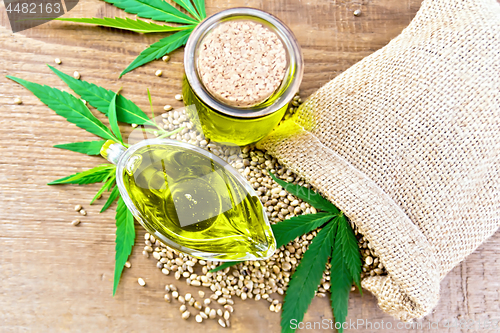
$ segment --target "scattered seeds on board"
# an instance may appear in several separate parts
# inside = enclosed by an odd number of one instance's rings
[[[164,297],[165,301],[169,303],[171,302],[171,298],[169,294],[165,294]]]
[[[144,287],[146,284],[147,283],[143,280],[145,279],[139,278],[138,279],[139,286],[140,285]]]
[[[196,318],[196,322],[201,323],[202,323],[203,319],[201,315],[199,313],[197,316],[196,314],[195,320]]]
[[[124,266],[127,268],[131,268],[131,263],[128,261],[127,260]]]
[[[22,99],[20,97],[16,97],[14,100],[14,104],[20,105],[21,103],[22,105]]]
[[[134,123],[130,125],[134,128],[137,128],[138,126],[139,125]]]
[[[155,73],[155,74],[157,77],[161,77],[162,75],[162,70],[157,70]]]
[[[358,9],[353,12],[354,16],[360,16],[361,15],[361,11],[362,10]]]
[[[162,59],[164,62],[168,62],[170,60],[170,56],[168,55],[166,55],[162,57]]]
[[[80,80],[81,76],[79,72],[78,71],[74,71],[73,77],[78,80],[79,78]]]
[[[270,311],[279,313],[282,309],[282,300],[291,277],[306,250],[316,234],[315,230],[290,242],[287,246],[280,247],[272,257],[263,261],[248,261],[215,273],[208,272],[220,264],[214,261],[196,259],[181,253],[159,242],[147,232],[144,237],[145,244],[143,254],[155,258],[155,264],[165,274],[166,270],[172,273],[177,280],[184,280],[188,286],[199,286],[206,289],[198,291],[191,289],[184,291],[185,296],[180,296],[174,284],[166,286],[165,291],[172,298],[181,297],[179,305],[185,304],[188,309],[194,310],[193,317],[201,311],[207,318],[200,314],[203,319],[221,319],[228,328],[230,324],[226,318],[226,310],[232,318],[234,300],[238,298],[244,299],[266,300]],[[174,130],[181,126],[186,126],[183,131],[175,134],[170,138],[190,143],[205,149],[226,160],[241,173],[255,190],[266,210],[271,224],[299,215],[315,213],[315,209],[308,204],[288,193],[270,178],[267,169],[279,178],[295,184],[310,187],[305,181],[291,171],[280,165],[276,159],[262,151],[249,146],[236,149],[212,142],[197,132],[183,109],[175,110],[171,109],[162,115],[162,122],[167,130]],[[386,274],[384,265],[370,247],[370,243],[352,224],[362,256],[362,277]],[[316,296],[324,297],[331,288],[330,277],[331,264],[327,263]],[[285,118],[296,112],[302,102],[298,94],[285,114]],[[199,296],[198,300],[193,299]]]
[[[182,313],[182,319],[187,320],[190,316],[190,312],[188,311],[186,311]]]
[[[78,219],[76,219],[71,222],[73,226],[78,226],[79,225],[81,221]]]
[[[62,62],[60,58],[55,58],[54,61],[56,64],[61,64]]]
[[[81,215],[86,216],[87,214],[87,212],[83,209],[82,208],[79,212]]]
[[[163,107],[164,111],[168,111],[167,112],[172,110],[174,108],[170,105],[166,105]],[[164,114],[167,115],[163,117],[166,118],[168,117],[168,114]]]
[[[83,207],[79,204],[75,206],[74,209],[76,212],[80,212],[78,211],[82,210]]]
[[[183,100],[183,96],[181,94],[177,94],[176,96],[175,94],[175,99],[179,101],[182,101]]]
[[[223,319],[219,319],[218,321],[219,325],[223,327],[224,329],[226,326],[226,324],[224,320]]]

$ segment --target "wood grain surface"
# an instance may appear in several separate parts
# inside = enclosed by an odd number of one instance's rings
[[[116,297],[111,297],[114,263],[114,249],[115,229],[113,208],[99,215],[103,201],[91,206],[87,205],[98,188],[98,184],[83,186],[46,186],[47,182],[97,165],[102,159],[52,148],[53,144],[89,140],[95,138],[58,116],[22,87],[4,77],[10,75],[68,90],[45,64],[53,64],[56,57],[62,60],[59,69],[69,74],[78,69],[83,79],[114,90],[123,87],[122,93],[148,111],[146,88],[151,89],[155,110],[160,113],[164,104],[182,106],[172,97],[180,91],[183,71],[182,50],[174,52],[170,62],[157,61],[142,67],[118,79],[118,75],[146,46],[164,36],[160,34],[143,35],[105,28],[61,22],[50,22],[29,30],[14,34],[10,30],[3,2],[0,2],[0,332],[214,332],[225,331],[213,320],[198,325],[193,319],[182,321],[176,302],[168,304],[163,299],[165,283],[175,283],[183,293],[195,289],[160,273],[155,260],[142,257],[143,229],[137,224],[137,244],[130,259],[133,268],[125,270]],[[420,7],[420,0],[207,0],[208,15],[235,6],[251,6],[273,13],[291,27],[303,48],[306,65],[301,94],[305,97],[356,62],[385,45],[405,28]],[[441,327],[445,320],[500,320],[500,234],[496,233],[462,263],[450,272],[442,283],[441,299],[434,313],[422,320],[424,329],[377,329],[363,326],[346,332],[434,332],[438,331],[465,332],[470,330],[457,328],[447,329]],[[241,300],[236,298],[231,330],[235,332],[280,332],[280,314],[270,312],[266,301]],[[361,297],[358,292],[350,295],[348,320],[390,323],[395,328],[398,322],[380,310],[374,297],[367,292]],[[82,0],[66,17],[115,16],[126,17],[125,13],[99,0]],[[332,318],[328,298],[315,298],[304,320],[313,322]],[[77,204],[84,205],[89,215],[79,217],[72,208]],[[81,226],[73,227],[70,223],[75,217],[82,220]],[[137,277],[145,278],[147,284],[145,288],[138,286]],[[424,328],[439,320],[441,329]],[[20,96],[24,103],[18,106],[12,101]],[[355,9],[362,9],[361,17],[352,16]],[[157,69],[163,69],[163,77],[153,76]]]

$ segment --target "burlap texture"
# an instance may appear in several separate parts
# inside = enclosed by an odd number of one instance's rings
[[[364,278],[361,285],[376,296],[382,310],[406,322],[429,314],[439,300],[439,283],[444,276],[498,229],[500,218],[500,5],[493,0],[426,0],[410,25],[386,46],[353,66],[320,89],[303,104],[294,117],[286,121],[258,145],[309,182],[343,211],[367,238],[389,275]]]

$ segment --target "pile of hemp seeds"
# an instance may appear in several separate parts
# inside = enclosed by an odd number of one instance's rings
[[[206,287],[207,292],[199,291],[196,296],[188,292],[181,294],[181,287],[171,284],[165,286],[165,301],[175,303],[179,306],[181,317],[186,320],[194,316],[196,322],[201,323],[205,320],[216,320],[221,327],[230,327],[230,318],[234,310],[234,299],[239,298],[243,301],[250,299],[267,301],[271,312],[280,312],[284,294],[291,277],[312,240],[320,229],[295,239],[285,246],[278,248],[273,256],[268,260],[249,261],[212,273],[208,271],[215,268],[221,263],[213,261],[201,260],[179,252],[161,243],[152,235],[146,233],[143,255],[148,258],[154,258],[158,269],[165,275],[172,275],[179,281],[184,280],[187,286]],[[164,130],[171,131],[184,126],[184,129],[169,138],[189,143],[210,151],[229,163],[245,177],[260,198],[271,224],[299,215],[317,213],[316,208],[288,193],[268,175],[267,169],[283,180],[310,188],[309,184],[279,163],[276,159],[253,146],[238,147],[224,146],[211,142],[195,129],[182,108],[174,111],[170,105],[165,105],[162,117]],[[357,230],[355,225],[351,224],[358,241],[363,263],[361,277],[380,275],[385,275],[386,271],[367,241]],[[330,264],[327,263],[316,297],[326,297],[330,286]],[[291,117],[303,101],[297,93],[283,119]],[[142,287],[146,283],[140,277],[138,281]],[[175,95],[176,100],[182,100],[182,95]],[[128,261],[125,267],[131,267]]]

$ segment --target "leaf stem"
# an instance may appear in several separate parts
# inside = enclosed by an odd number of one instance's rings
[[[150,93],[149,88],[147,88],[147,92],[150,105],[152,115],[152,119],[156,126],[158,127],[158,126],[156,122],[154,111],[153,107],[152,102],[151,94]]]

